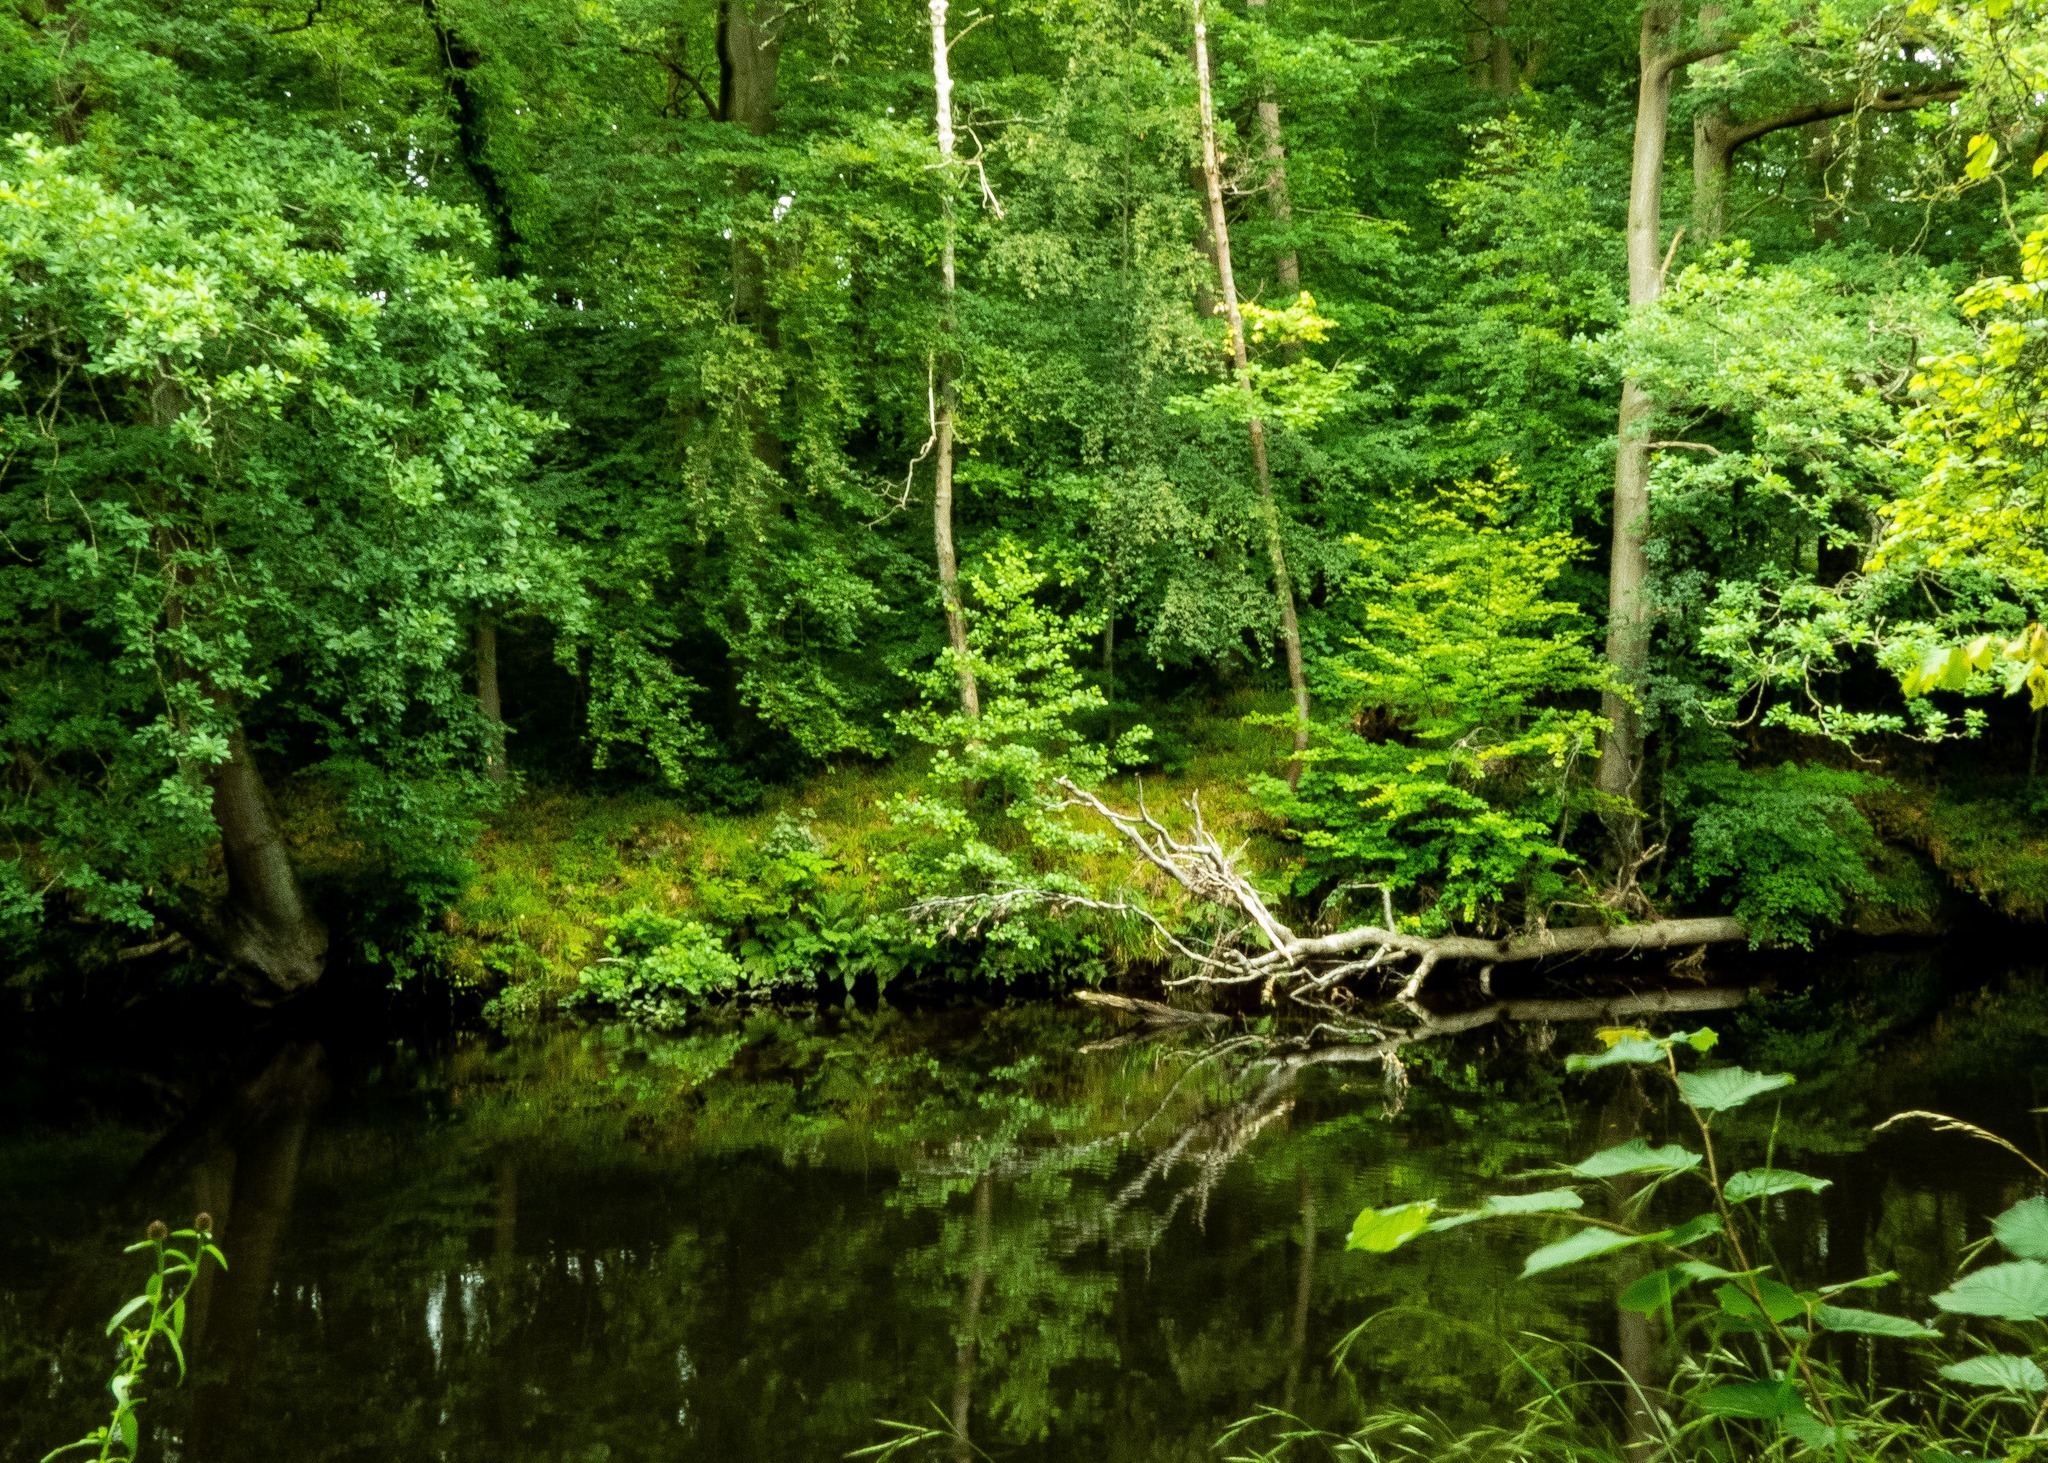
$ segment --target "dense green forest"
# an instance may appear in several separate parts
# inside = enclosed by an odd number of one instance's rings
[[[0,367],[0,727],[6,743],[0,921],[21,998],[226,971],[270,997],[342,965],[480,986],[516,1012],[569,997],[665,1021],[730,991],[870,987],[904,978],[1097,979],[1146,962],[1241,982],[1316,955],[1324,983],[1572,948],[1815,941],[1837,928],[1920,929],[2048,909],[2037,709],[2048,693],[2048,18],[2036,0],[987,0],[418,0],[25,0],[0,14],[6,360]]]

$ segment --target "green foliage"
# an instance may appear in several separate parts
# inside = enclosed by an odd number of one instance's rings
[[[99,1463],[132,1463],[139,1455],[141,1432],[139,1409],[145,1399],[141,1391],[159,1338],[174,1357],[181,1381],[187,1371],[183,1345],[189,1295],[208,1259],[225,1270],[226,1260],[211,1239],[211,1216],[200,1215],[191,1228],[169,1232],[161,1222],[152,1223],[144,1240],[128,1247],[124,1253],[149,1252],[154,1268],[143,1292],[126,1302],[105,1326],[106,1336],[118,1335],[116,1369],[107,1387],[114,1399],[111,1420],[77,1442],[50,1451],[41,1462],[87,1452]]]
[[[1693,1120],[1702,1152],[1650,1148],[1641,1136],[1565,1171],[1610,1183],[1605,1218],[1532,1250],[1524,1262],[1524,1279],[1649,1246],[1664,1251],[1665,1267],[1632,1279],[1618,1298],[1621,1309],[1666,1322],[1680,1353],[1667,1402],[1637,1415],[1629,1446],[1644,1457],[1689,1457],[1709,1437],[1718,1456],[1775,1456],[1785,1440],[1842,1457],[1886,1457],[1888,1446],[1913,1446],[1921,1456],[1968,1456],[2015,1440],[2031,1427],[2036,1395],[2048,1388],[2037,1355],[1994,1352],[1945,1363],[1942,1350],[1958,1338],[1913,1318],[1836,1302],[1899,1279],[1890,1272],[1808,1289],[1773,1273],[1781,1264],[1767,1237],[1767,1208],[1746,1201],[1824,1190],[1826,1181],[1772,1166],[1727,1173],[1726,1140],[1717,1152],[1717,1120],[1791,1084],[1792,1077],[1733,1068],[1681,1069],[1680,1053],[1703,1046],[1686,1032],[1660,1038],[1635,1028],[1601,1031],[1605,1055],[1649,1070],[1667,1081]],[[1992,1230],[2005,1248],[2024,1257],[1973,1269],[1930,1298],[1942,1314],[2003,1319],[2033,1348],[2041,1347],[2040,1319],[2048,1316],[2048,1266],[2026,1256],[2048,1245],[2042,1200],[2030,1198],[1997,1218]],[[1556,1200],[1569,1189],[1483,1199],[1478,1207],[1423,1225],[1437,1203],[1426,1200],[1361,1213],[1352,1248],[1384,1253],[1423,1232],[1579,1209]],[[1916,1359],[1922,1380],[1901,1391],[1866,1381],[1866,1362],[1830,1342],[1836,1336],[1871,1344],[1936,1342],[1940,1347]],[[1604,1448],[1597,1416],[1538,1375],[1544,1394],[1533,1410],[1564,1435],[1567,1457]],[[1660,1192],[1693,1183],[1677,1211],[1707,1206],[1683,1222],[1656,1226],[1647,1217]],[[1954,1412],[1943,1408],[1937,1379],[1987,1391],[1991,1397]],[[1579,1071],[1595,1071],[1616,1061],[1574,1057]],[[1633,1369],[1620,1382],[1626,1389],[1644,1384]],[[1779,1143],[1779,1122],[1768,1128],[1770,1150]],[[1655,1161],[1660,1151],[1689,1161]]]
[[[1729,764],[1708,764],[1674,775],[1672,791],[1689,822],[1689,848],[1676,876],[1679,886],[1692,892],[1716,891],[1748,925],[1754,940],[1810,945],[1817,932],[1842,921],[1849,899],[1878,892],[1869,864],[1876,851],[1876,834],[1854,800],[1885,785],[1868,774],[1789,762],[1773,769],[1742,771]]]
[[[1104,706],[1101,689],[1085,680],[1074,664],[1086,632],[1071,619],[1048,609],[1038,599],[1047,579],[1021,548],[1005,542],[964,576],[968,617],[968,665],[978,688],[978,712],[961,709],[959,663],[950,650],[920,682],[923,706],[898,718],[903,733],[933,748],[927,792],[897,799],[890,815],[912,837],[885,865],[891,876],[916,896],[995,897],[1038,886],[1055,893],[1079,888],[1067,870],[1074,858],[1101,849],[1104,836],[1077,828],[1066,816],[1061,780],[1083,788],[1098,785],[1114,762],[1142,762],[1151,732],[1142,723],[1126,731],[1112,749],[1087,741],[1077,719]],[[1053,954],[1041,944],[1051,934],[1038,919],[999,918],[989,925],[989,938],[1036,963]]]
[[[1497,904],[1517,893],[1535,908],[1561,888],[1560,872],[1575,861],[1562,840],[1570,812],[1584,801],[1574,779],[1603,725],[1584,699],[1606,683],[1605,671],[1586,643],[1590,627],[1577,607],[1554,593],[1578,551],[1570,535],[1520,528],[1512,518],[1519,484],[1506,472],[1498,484],[1466,484],[1434,503],[1411,505],[1372,538],[1353,541],[1358,556],[1337,607],[1346,628],[1341,649],[1318,664],[1319,691],[1335,717],[1318,727],[1322,743],[1295,793],[1273,778],[1263,784],[1269,805],[1299,831],[1305,857],[1296,890],[1308,894],[1351,883],[1384,884],[1400,894],[1418,893],[1425,923],[1488,919]]]

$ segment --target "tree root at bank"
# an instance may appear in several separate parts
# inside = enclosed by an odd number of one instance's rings
[[[1728,916],[1530,930],[1497,938],[1461,935],[1426,936],[1399,930],[1388,891],[1382,889],[1383,923],[1303,936],[1282,922],[1239,866],[1241,851],[1226,850],[1205,826],[1197,798],[1189,798],[1190,830],[1178,836],[1151,814],[1140,795],[1135,813],[1119,810],[1067,779],[1057,784],[1072,806],[1084,808],[1106,822],[1138,856],[1195,900],[1221,910],[1231,923],[1207,950],[1195,949],[1148,910],[1131,902],[1025,887],[990,896],[932,899],[912,907],[913,919],[944,926],[949,934],[971,933],[1029,906],[1092,910],[1133,916],[1144,921],[1192,971],[1165,983],[1170,987],[1258,985],[1263,1003],[1272,1005],[1281,994],[1311,1007],[1343,988],[1366,982],[1400,980],[1399,999],[1413,1003],[1431,974],[1447,961],[1475,964],[1487,992],[1494,967],[1564,957],[1625,956],[1748,940],[1745,922]]]

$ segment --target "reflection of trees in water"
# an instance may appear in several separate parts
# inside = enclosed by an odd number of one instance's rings
[[[1101,1023],[1041,1012],[992,1013],[947,1029],[892,1020],[708,1032],[636,1051],[615,1037],[566,1033],[545,1044],[461,1051],[446,1069],[395,1075],[376,1104],[350,1103],[312,1128],[322,1083],[316,1052],[282,1053],[240,1099],[164,1147],[146,1182],[223,1216],[232,1270],[206,1298],[193,1388],[164,1400],[163,1423],[190,1426],[189,1463],[277,1457],[279,1417],[345,1455],[505,1460],[651,1456],[828,1457],[874,1439],[876,1417],[945,1419],[991,1453],[1114,1460],[1205,1455],[1219,1419],[1271,1402],[1338,1424],[1373,1400],[1484,1414],[1512,1397],[1511,1360],[1496,1340],[1525,1326],[1632,1350],[1608,1313],[1582,1310],[1574,1283],[1514,1285],[1525,1236],[1468,1236],[1367,1264],[1340,1244],[1357,1209],[1427,1193],[1453,1204],[1497,1187],[1498,1178],[1592,1146],[1608,1085],[1562,1081],[1546,1022],[1628,1019],[1620,1007],[1506,1003],[1407,1034],[1395,1048],[1235,1049],[1189,1034],[1083,1053]],[[1887,1174],[1899,1197],[1825,1195],[1825,1236],[1788,1228],[1774,1237],[1788,1253],[1831,1242],[1845,1267],[1949,1268],[1936,1254],[1992,1203],[1943,1194],[1938,1169]],[[1929,1025],[1880,1063],[1859,1057],[1823,1096],[1846,1145],[1880,1067],[1990,1069],[2009,1047],[1970,1024],[2039,1016],[2017,993]],[[1332,1373],[1327,1348],[1374,1315],[1346,1373]],[[1404,1104],[1382,1084],[1389,1055],[1412,1080]],[[103,1316],[76,1316],[78,1357]]]

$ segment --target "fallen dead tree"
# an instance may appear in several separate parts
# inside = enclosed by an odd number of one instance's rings
[[[1748,940],[1747,926],[1737,918],[1658,919],[1637,923],[1532,930],[1496,938],[1462,935],[1424,936],[1399,929],[1387,890],[1382,891],[1383,923],[1302,936],[1281,921],[1238,864],[1242,850],[1228,851],[1205,826],[1198,799],[1189,798],[1190,827],[1177,835],[1151,813],[1140,795],[1135,812],[1122,811],[1066,778],[1056,784],[1072,806],[1088,810],[1114,830],[1132,851],[1194,899],[1222,911],[1229,925],[1207,950],[1195,949],[1142,905],[1033,888],[1012,889],[992,896],[927,900],[911,909],[912,918],[943,924],[954,935],[1000,920],[1028,905],[1088,909],[1132,916],[1145,921],[1190,968],[1192,973],[1167,982],[1168,986],[1258,984],[1268,1005],[1282,993],[1311,1007],[1346,986],[1374,979],[1400,978],[1399,997],[1412,1003],[1431,974],[1446,961],[1476,964],[1485,990],[1495,966],[1567,957],[1628,956]]]

